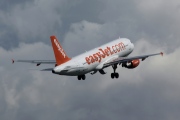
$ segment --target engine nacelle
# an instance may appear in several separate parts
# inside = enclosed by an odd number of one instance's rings
[[[140,64],[140,60],[138,59],[134,60],[130,61],[132,62],[123,63],[122,66],[123,67],[127,67],[125,68],[131,69],[135,68]]]

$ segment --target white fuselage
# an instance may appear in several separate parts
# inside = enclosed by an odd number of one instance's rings
[[[124,38],[120,38],[118,39],[113,41],[96,48],[85,53],[79,55],[71,59],[71,60],[56,67],[54,69],[55,74],[63,75],[74,76],[82,75],[88,73],[92,71],[97,71],[103,69],[103,64],[107,62],[112,61],[120,57],[124,57],[127,56],[133,51],[134,47],[133,43],[128,39]]]

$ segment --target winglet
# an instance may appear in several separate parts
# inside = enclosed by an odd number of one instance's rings
[[[161,54],[162,57],[164,53],[163,52],[159,53]]]
[[[12,60],[12,64],[15,62],[13,58]]]

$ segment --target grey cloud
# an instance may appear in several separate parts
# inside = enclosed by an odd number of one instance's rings
[[[80,53],[82,53],[89,50],[93,47],[97,47],[97,39],[102,39],[102,31],[101,33],[102,26],[101,24],[93,23],[86,21],[81,21],[83,22],[73,24],[70,26],[70,30],[66,35],[63,43],[65,48],[67,52],[68,53],[72,56],[74,56]],[[99,41],[98,44],[103,43],[103,41]],[[79,47],[82,49],[77,49]]]
[[[166,45],[169,49],[169,51],[173,51],[175,47],[179,47],[179,33],[178,35],[179,29],[179,13],[178,15],[179,9],[179,1],[173,0],[175,1],[152,1],[148,0],[144,1],[143,0],[133,1],[134,0],[126,1],[117,1],[115,0],[111,1],[107,0],[107,2],[105,10],[100,14],[100,18],[105,21],[105,23],[115,24],[119,29],[115,31],[116,35],[119,34],[116,32],[118,32],[126,37],[128,37],[133,40],[137,40],[143,38],[141,37],[146,38],[152,41],[153,43],[158,44]],[[111,27],[114,28],[114,26]]]
[[[6,28],[1,30],[3,34],[1,34],[1,46],[2,46],[7,49],[18,46],[18,43],[23,41],[29,43],[35,42],[38,41],[42,41],[46,43],[50,35],[54,34],[58,35],[61,41],[63,41],[63,39],[71,24],[82,20],[87,19],[91,21],[98,21],[97,17],[90,17],[93,16],[98,16],[98,12],[100,8],[96,2],[94,1],[89,2],[85,2],[80,0],[72,1],[63,0],[57,1],[58,0],[49,1],[45,0],[47,1],[35,0],[37,1],[32,1],[25,4],[21,4],[17,2],[14,6],[12,5],[10,10],[6,12],[3,8],[1,11],[0,17],[2,21],[0,24],[4,26]],[[98,8],[93,10],[91,8],[92,6]],[[84,10],[82,12],[82,9],[86,9]],[[10,37],[8,36],[11,35]],[[13,38],[14,40],[11,39]]]
[[[74,1],[63,1],[65,0],[57,1],[56,0],[50,1],[42,1],[38,0],[36,1],[29,1],[25,4],[17,2],[15,6],[12,6],[10,11],[5,11],[1,10],[1,19],[3,20],[2,25],[6,28],[1,30],[1,45],[5,48],[11,48],[15,45],[17,47],[20,41],[31,42],[42,41],[48,44],[47,39],[48,41],[50,35],[56,34],[61,41],[63,41],[71,28],[71,24],[78,23],[84,20],[93,23],[102,24],[105,26],[107,26],[100,30],[104,32],[100,34],[106,35],[106,39],[113,39],[118,36],[127,37],[135,41],[139,39],[144,38],[150,39],[153,43],[158,44],[160,43],[164,45],[169,47],[170,52],[174,50],[174,48],[179,46],[179,33],[178,35],[179,27],[179,17],[178,13],[179,9],[179,2],[175,0],[171,2],[161,1],[152,2],[147,0],[147,3],[141,0],[135,1],[134,0],[126,1],[109,0],[103,1],[99,0],[87,1],[78,0]],[[15,39],[12,42],[11,38]],[[100,41],[103,39],[97,39]],[[170,42],[173,40],[175,42]]]
[[[163,57],[158,56],[148,59],[141,63],[137,69],[129,70],[119,67],[118,70],[121,79],[115,80],[110,79],[110,74],[112,71],[112,67],[105,70],[109,73],[103,76],[98,74],[92,75],[87,75],[87,80],[83,81],[79,81],[74,77],[59,76],[46,72],[31,71],[26,70],[33,65],[23,65],[19,63],[15,63],[14,65],[8,65],[8,59],[13,55],[21,58],[25,57],[30,58],[30,55],[34,55],[37,59],[40,53],[42,58],[47,57],[51,58],[51,47],[42,43],[38,43],[34,44],[22,44],[20,48],[17,48],[10,52],[0,48],[0,55],[5,55],[2,61],[6,61],[5,64],[1,65],[1,95],[5,96],[0,98],[1,104],[3,104],[1,109],[2,113],[1,119],[51,119],[118,119],[156,119],[160,120],[179,119],[179,106],[178,106],[180,97],[179,94],[179,76],[178,72],[179,70],[178,66],[171,67],[178,58],[177,54],[179,54],[180,48],[176,49],[173,53],[167,54]],[[163,50],[157,45],[151,44],[145,40],[139,40],[136,44],[137,48],[134,54],[142,54],[142,50],[145,48],[144,52],[156,52],[156,50]],[[85,28],[90,25],[88,30],[94,30],[99,25],[83,22],[88,25]],[[44,68],[48,66],[40,66]],[[33,52],[38,50],[38,53]],[[65,45],[70,43],[66,42]]]
[[[178,62],[180,50],[178,41],[179,21],[179,16],[172,13],[177,9],[172,9],[178,1],[168,2],[152,2],[157,9],[152,8],[150,0],[126,1],[111,0],[101,1],[83,1],[79,0],[73,1],[36,1],[22,2],[12,3],[11,11],[6,11],[2,8],[0,14],[1,22],[0,39],[0,54],[1,58],[0,69],[0,115],[2,120],[11,119],[33,119],[37,120],[62,119],[113,119],[117,120],[122,119],[134,120],[138,119],[175,120],[179,119],[179,103],[180,99],[179,92],[179,64]],[[54,65],[41,65],[39,68],[32,64],[27,64],[19,63],[11,64],[11,59],[55,59],[50,45],[49,38],[50,34],[56,34],[64,48],[71,57],[121,36],[130,38],[136,47],[132,55],[136,55],[166,51],[164,57],[157,56],[147,59],[143,62],[136,69],[130,70],[119,67],[117,71],[119,72],[120,78],[116,80],[109,79],[112,68],[104,69],[108,73],[103,76],[98,73],[94,75],[87,75],[87,80],[83,81],[78,81],[76,77],[70,77],[54,75],[49,72],[41,72],[28,69],[39,69],[49,67],[54,67]],[[143,7],[145,2],[150,2],[147,7]],[[55,19],[49,19],[49,15]],[[27,28],[24,30],[21,24]],[[162,14],[167,6],[166,12]],[[22,19],[23,22],[18,21]],[[35,18],[30,16],[36,16]],[[15,21],[13,24],[13,18]]]
[[[18,0],[14,1],[10,0],[1,0],[0,3],[0,9],[4,11],[9,11],[13,8],[12,7],[16,5],[21,4],[23,5],[27,3],[31,3],[33,0]]]

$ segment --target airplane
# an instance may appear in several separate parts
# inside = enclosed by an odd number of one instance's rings
[[[56,66],[53,68],[47,68],[40,71],[52,71],[52,73],[59,75],[73,76],[77,76],[78,81],[79,80],[83,80],[87,79],[85,74],[89,73],[94,74],[98,72],[101,74],[105,74],[107,73],[103,70],[106,68],[112,65],[113,71],[111,74],[111,78],[113,79],[115,78],[119,78],[119,74],[116,71],[118,65],[120,65],[128,69],[132,69],[137,67],[140,63],[140,60],[144,61],[147,58],[152,56],[161,55],[163,56],[163,52],[153,54],[143,55],[139,56],[127,57],[130,53],[131,54],[134,49],[134,45],[129,39],[125,38],[119,38],[101,46],[84,53],[72,58],[68,57],[68,55],[67,55],[58,41],[58,40],[55,35],[51,36],[50,35],[51,44],[52,42],[52,47],[54,52],[55,60],[18,60],[15,62],[22,62],[33,63],[37,65],[38,66],[42,64],[53,64]],[[12,64],[16,61],[12,59]]]

